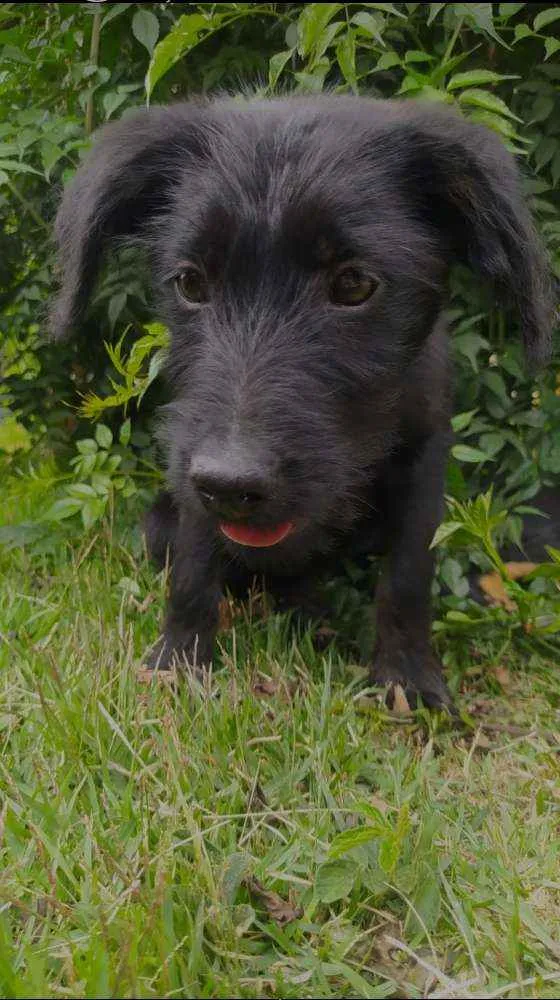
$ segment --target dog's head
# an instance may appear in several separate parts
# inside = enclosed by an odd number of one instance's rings
[[[226,525],[245,524],[245,543],[269,544],[280,539],[280,528],[299,523],[341,523],[355,511],[362,484],[374,464],[388,454],[398,432],[404,394],[414,392],[415,364],[440,312],[450,263],[459,259],[492,283],[498,294],[518,311],[528,362],[541,363],[549,354],[551,313],[546,267],[519,186],[515,163],[496,136],[446,110],[419,104],[331,96],[322,98],[178,105],[141,112],[102,130],[90,156],[66,192],[56,224],[64,277],[53,315],[54,334],[61,337],[80,323],[105,247],[112,238],[139,237],[150,249],[161,312],[173,335],[168,367],[176,398],[169,412],[170,472],[176,497],[203,502]],[[436,374],[424,390],[435,397],[444,390]],[[427,415],[418,409],[419,430]]]

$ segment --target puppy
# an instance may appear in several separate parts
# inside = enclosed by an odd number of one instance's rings
[[[169,492],[159,499],[148,518],[148,533],[155,555],[172,552],[171,590],[163,634],[151,661],[165,667],[174,659],[205,664],[211,659],[223,588],[263,574],[271,593],[308,595],[316,577],[345,557],[368,553],[386,556],[377,599],[376,638],[371,660],[371,682],[403,688],[432,707],[452,703],[430,640],[431,540],[442,515],[444,472],[450,437],[451,388],[446,333],[441,317],[450,266],[456,260],[471,267],[517,314],[529,364],[544,363],[550,351],[551,297],[546,264],[520,191],[515,162],[495,134],[437,106],[330,95],[321,97],[178,104],[140,112],[102,129],[91,153],[64,194],[56,225],[63,279],[51,322],[57,338],[80,326],[103,254],[113,238],[140,239],[150,250],[160,315],[172,333],[167,369],[173,400],[165,415]]]

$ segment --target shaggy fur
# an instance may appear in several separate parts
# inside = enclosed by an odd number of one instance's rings
[[[390,686],[398,682],[431,705],[451,704],[440,666],[430,647],[430,592],[434,561],[428,546],[441,517],[444,471],[449,440],[450,380],[446,334],[440,318],[450,265],[456,260],[470,266],[518,315],[529,364],[546,361],[550,347],[551,309],[546,266],[521,194],[515,162],[495,135],[437,106],[340,96],[263,101],[227,99],[154,108],[105,127],[64,196],[56,227],[63,272],[62,289],[53,311],[53,333],[61,338],[80,325],[102,255],[113,237],[139,238],[150,248],[161,316],[173,334],[167,369],[174,401],[167,411],[168,489],[147,517],[148,536],[156,558],[172,552],[172,583],[164,634],[152,657],[164,666],[177,656],[200,664],[210,661],[223,588],[264,573],[269,591],[309,593],[314,578],[350,554],[373,553],[387,555],[377,600],[376,646],[371,659],[372,681]],[[340,306],[328,297],[335,270],[346,260],[378,281],[376,292],[362,304]],[[218,528],[225,518],[264,527],[290,521],[294,532],[272,548],[252,548],[228,541]],[[188,261],[206,273],[209,301],[185,304],[173,282]],[[232,505],[219,506],[207,481],[234,491]]]

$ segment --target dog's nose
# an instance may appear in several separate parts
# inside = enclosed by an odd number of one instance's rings
[[[270,485],[264,476],[234,468],[223,467],[217,461],[207,462],[199,460],[191,471],[191,479],[204,506],[215,515],[224,519],[250,519],[266,502],[270,497]]]

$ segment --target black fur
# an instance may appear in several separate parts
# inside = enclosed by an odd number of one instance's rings
[[[419,692],[428,704],[450,703],[440,667],[430,647],[430,590],[433,567],[429,544],[441,517],[444,468],[449,439],[450,382],[446,336],[440,317],[451,262],[466,263],[518,312],[528,364],[544,363],[550,352],[551,302],[546,265],[520,190],[515,162],[495,135],[445,109],[428,105],[337,96],[266,101],[225,100],[152,109],[103,128],[89,157],[66,192],[56,224],[64,281],[53,314],[54,335],[62,337],[80,324],[102,255],[112,237],[140,238],[150,249],[161,315],[173,333],[167,371],[174,395],[166,420],[169,492],[149,514],[148,537],[160,561],[169,546],[172,563],[172,586],[164,635],[153,656],[165,665],[176,655],[203,663],[211,657],[220,596],[229,579],[264,573],[273,594],[275,577],[284,593],[290,580],[299,593],[314,576],[345,556],[369,551],[388,555],[378,597],[376,645],[372,658],[372,680]],[[290,520],[297,529],[276,547],[251,548],[226,541],[202,500],[200,470],[226,473],[259,500],[247,519],[262,527]],[[380,282],[376,293],[363,305],[342,307],[330,302],[327,285],[335,267],[343,260],[356,261]],[[188,260],[205,269],[211,298],[202,306],[185,305],[176,294],[172,279]]]

